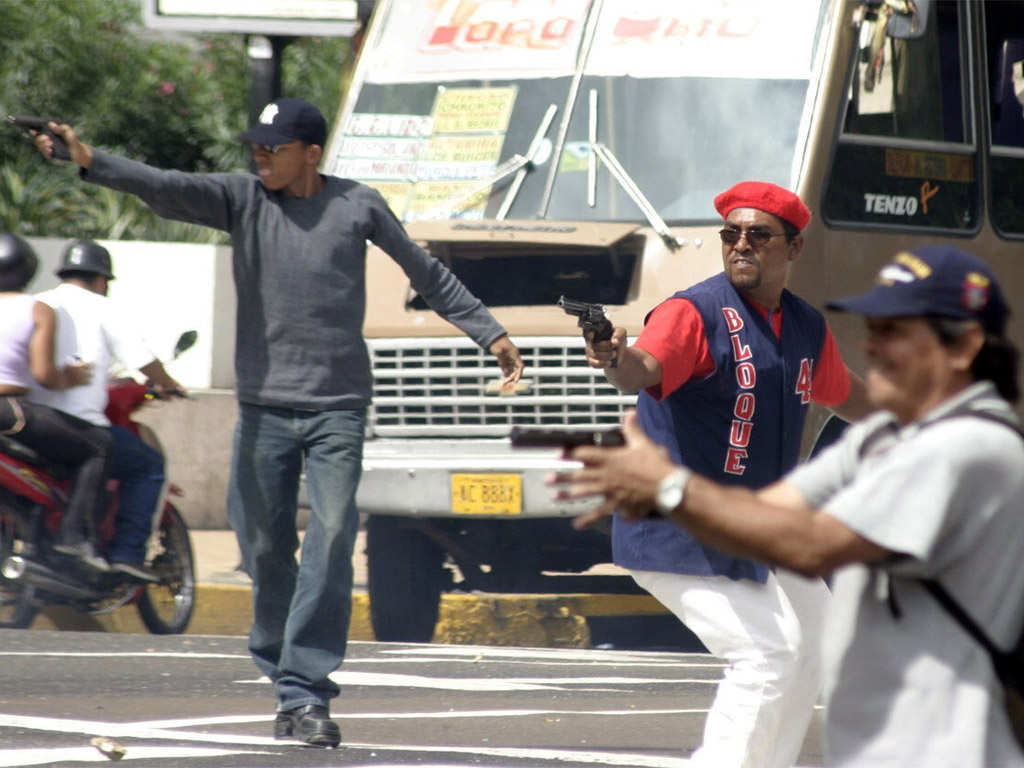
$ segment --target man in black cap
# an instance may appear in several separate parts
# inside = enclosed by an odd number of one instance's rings
[[[850,427],[840,441],[778,482],[758,492],[717,484],[672,462],[665,450],[652,444],[630,418],[625,449],[578,449],[572,453],[585,467],[559,475],[560,497],[604,496],[604,502],[581,526],[617,509],[629,521],[646,517],[657,505],[659,486],[669,481],[683,489],[679,501],[662,514],[717,549],[813,577],[834,573],[834,593],[824,645],[827,695],[827,764],[838,766],[906,766],[1024,765],[1024,759],[1002,704],[1002,693],[986,650],[952,618],[921,581],[937,580],[1002,649],[1014,644],[1024,624],[1024,534],[1020,501],[1024,496],[1024,446],[1012,403],[1018,399],[1017,351],[1005,336],[1008,308],[995,277],[984,262],[954,247],[934,246],[899,253],[880,272],[873,292],[829,303],[828,307],[866,317],[867,397],[881,411]]]
[[[412,242],[378,191],[353,181],[319,174],[327,123],[316,107],[300,99],[283,98],[266,106],[256,125],[238,138],[250,142],[259,178],[244,174],[194,174],[160,170],[96,150],[80,141],[70,126],[51,124],[51,129],[64,139],[85,180],[137,195],[161,216],[214,227],[230,233],[238,304],[236,320],[236,389],[239,407],[228,495],[228,513],[239,540],[244,565],[253,580],[254,619],[249,648],[258,667],[274,682],[277,698],[276,737],[330,748],[340,743],[340,728],[329,717],[328,703],[340,690],[329,676],[344,659],[351,609],[352,553],[359,522],[355,501],[372,379],[362,328],[366,301],[364,273],[368,240],[396,260],[426,303],[496,357],[509,385],[520,378],[524,363],[505,330],[443,264]],[[297,494],[303,470],[313,511],[297,565]],[[52,157],[52,141],[40,134],[36,143],[44,154]]]

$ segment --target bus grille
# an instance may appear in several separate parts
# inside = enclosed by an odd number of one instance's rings
[[[602,371],[588,367],[580,337],[527,337],[515,339],[526,364],[523,380],[529,389],[512,397],[493,392],[502,375],[494,357],[465,337],[417,339],[368,339],[373,371],[375,391],[369,424],[370,434],[382,437],[418,436],[429,437],[505,436],[513,425],[594,426],[618,424],[624,409],[635,403],[635,395],[623,395],[607,382]]]

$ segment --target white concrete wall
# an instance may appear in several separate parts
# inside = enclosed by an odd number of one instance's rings
[[[196,345],[179,359],[167,365],[171,375],[188,388],[233,389],[235,380],[233,362],[236,297],[231,276],[230,247],[208,245],[99,240],[112,255],[115,280],[110,284],[109,297],[138,318],[138,329],[158,357],[167,362],[176,341],[183,331],[194,329],[199,333]],[[35,293],[51,288],[60,282],[53,273],[59,264],[62,250],[70,240],[29,238],[41,259],[40,268],[28,291]]]
[[[172,499],[192,528],[228,529],[225,503],[232,435],[237,408],[233,394],[234,380],[233,360],[236,296],[231,276],[230,248],[199,245],[129,241],[100,241],[111,252],[115,279],[110,285],[109,296],[138,318],[138,329],[175,378],[194,394],[196,400],[152,403],[137,413],[138,420],[154,428],[167,453],[169,478],[185,492],[183,497]],[[54,274],[67,240],[29,238],[42,263],[28,291],[36,294],[60,283]],[[180,333],[191,328],[199,332],[196,345],[171,364],[166,362]]]

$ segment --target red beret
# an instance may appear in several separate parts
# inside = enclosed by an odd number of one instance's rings
[[[751,208],[767,212],[789,222],[801,231],[806,227],[812,216],[811,212],[796,194],[775,184],[753,181],[745,181],[737,184],[714,199],[715,208],[724,219],[733,210],[739,208]]]

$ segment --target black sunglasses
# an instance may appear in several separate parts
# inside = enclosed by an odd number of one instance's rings
[[[772,237],[785,237],[787,233],[772,233],[766,230],[754,229],[745,231],[738,229],[727,229],[719,230],[719,235],[723,243],[731,246],[737,244],[740,238],[745,236],[748,243],[751,247],[758,248],[768,244]]]
[[[254,151],[260,150],[272,154],[277,154],[281,149],[294,143],[295,142],[288,142],[280,144],[267,144],[252,142],[252,149]]]

